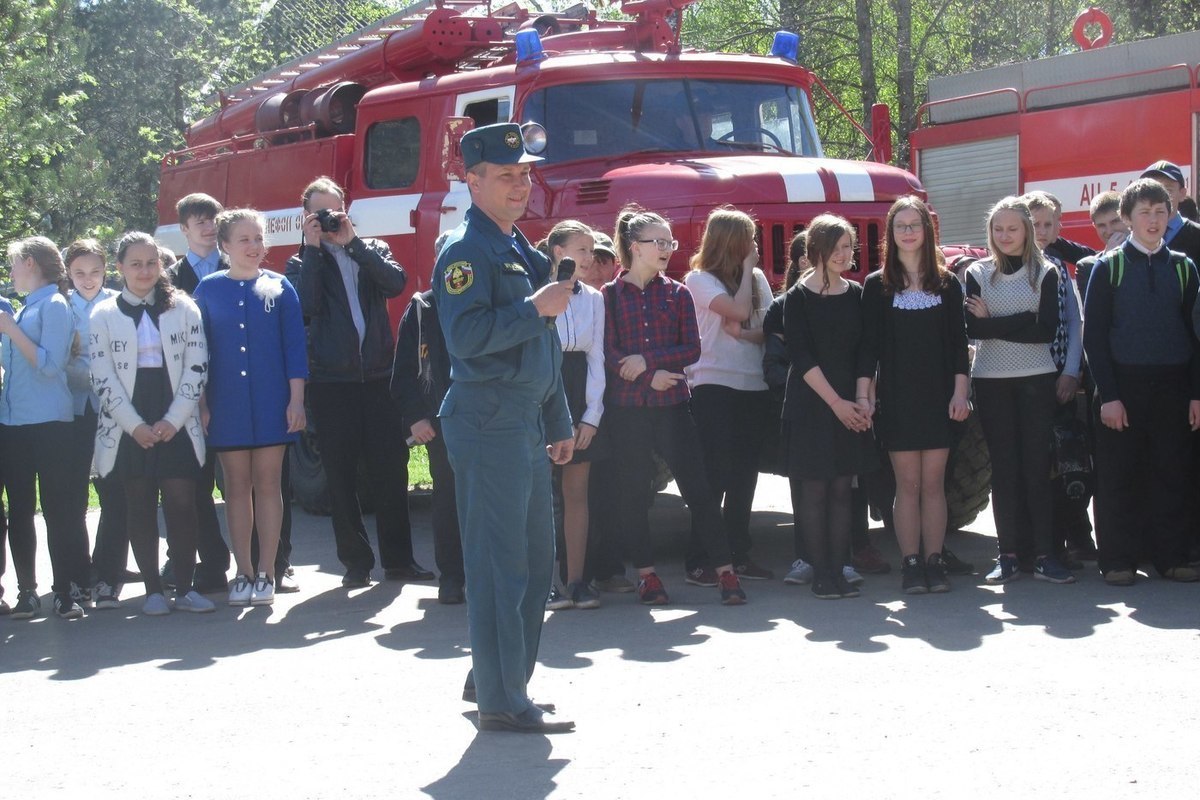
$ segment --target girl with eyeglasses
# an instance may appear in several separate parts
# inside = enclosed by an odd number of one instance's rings
[[[792,490],[795,525],[800,529],[814,572],[811,589],[817,598],[832,599],[859,596],[842,569],[851,552],[851,486],[853,477],[867,472],[876,464],[868,431],[871,425],[869,399],[855,394],[858,353],[862,332],[861,287],[841,275],[853,267],[856,232],[843,218],[826,214],[814,218],[807,230],[807,254],[811,267],[784,297],[784,336],[790,363],[783,410],[787,443],[786,468]]]
[[[690,395],[683,369],[699,360],[701,348],[693,299],[686,287],[664,275],[676,246],[667,219],[632,204],[619,213],[614,238],[627,271],[604,287],[606,318],[604,351],[608,371],[605,420],[612,437],[614,456],[620,462],[621,515],[629,553],[639,573],[638,596],[643,605],[665,605],[670,599],[655,569],[648,514],[652,488],[652,453],[656,451],[665,459],[692,514],[693,529],[715,568],[723,605],[743,604],[746,597],[734,572],[720,514],[705,474],[702,449],[688,406]]]
[[[770,399],[763,373],[764,340],[763,319],[771,297],[770,283],[757,267],[759,259],[753,218],[728,206],[710,212],[698,252],[693,255],[685,283],[695,302],[701,345],[700,360],[684,369],[692,395],[691,407],[704,453],[707,475],[715,500],[723,505],[723,516],[734,565],[739,578],[767,580],[774,574],[750,560],[751,539],[750,532],[751,508],[758,477],[758,464],[770,408]],[[711,585],[717,581],[698,542],[693,539],[686,565],[689,582]]]
[[[863,340],[858,367],[857,397],[872,398],[872,382],[876,380],[873,406],[875,435],[890,459],[897,480],[892,521],[902,556],[902,589],[907,595],[950,590],[942,555],[947,515],[944,478],[952,437],[952,424],[968,418],[969,365],[962,288],[956,277],[945,269],[943,257],[938,249],[931,214],[922,200],[910,195],[896,201],[888,212],[881,252],[882,268],[865,279],[863,294]]]

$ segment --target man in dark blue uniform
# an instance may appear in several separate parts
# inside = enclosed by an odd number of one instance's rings
[[[573,430],[560,375],[561,347],[552,319],[567,308],[573,282],[550,282],[550,261],[531,246],[514,224],[524,213],[531,188],[530,163],[539,159],[526,153],[518,124],[504,123],[478,128],[463,135],[461,145],[472,202],[462,225],[451,232],[436,262],[432,285],[450,360],[452,384],[439,411],[446,447],[454,472],[463,545],[474,683],[481,729],[542,733],[570,732],[574,723],[543,719],[547,707],[532,704],[526,686],[536,661],[546,598],[551,586],[554,550],[550,463],[567,464],[573,455]]]

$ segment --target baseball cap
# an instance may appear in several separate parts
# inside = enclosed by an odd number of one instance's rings
[[[1159,160],[1145,169],[1139,178],[1148,178],[1158,176],[1164,177],[1178,183],[1181,187],[1185,185],[1184,177],[1181,168],[1174,163],[1164,160]]]
[[[614,248],[613,241],[607,234],[597,231],[593,231],[594,245],[594,250],[605,253],[616,259],[617,255]]]
[[[482,162],[504,165],[544,160],[540,157],[526,153],[520,127],[517,123],[498,123],[473,129],[462,136],[460,146],[466,168],[470,168]]]

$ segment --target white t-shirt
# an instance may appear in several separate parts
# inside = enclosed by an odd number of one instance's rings
[[[710,273],[691,271],[685,276],[685,283],[693,297],[701,341],[701,355],[697,362],[684,369],[690,386],[714,384],[745,391],[761,391],[767,389],[763,373],[764,345],[733,337],[722,329],[723,317],[710,309],[711,302],[718,296],[730,294],[718,278]],[[772,299],[770,286],[763,272],[756,268],[752,274],[759,300],[758,307],[743,327],[761,331],[766,311]]]

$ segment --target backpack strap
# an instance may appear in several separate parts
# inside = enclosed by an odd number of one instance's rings
[[[1124,269],[1124,256],[1122,247],[1118,247],[1111,251],[1111,256],[1108,263],[1110,284],[1114,290],[1118,287],[1123,277]]]

